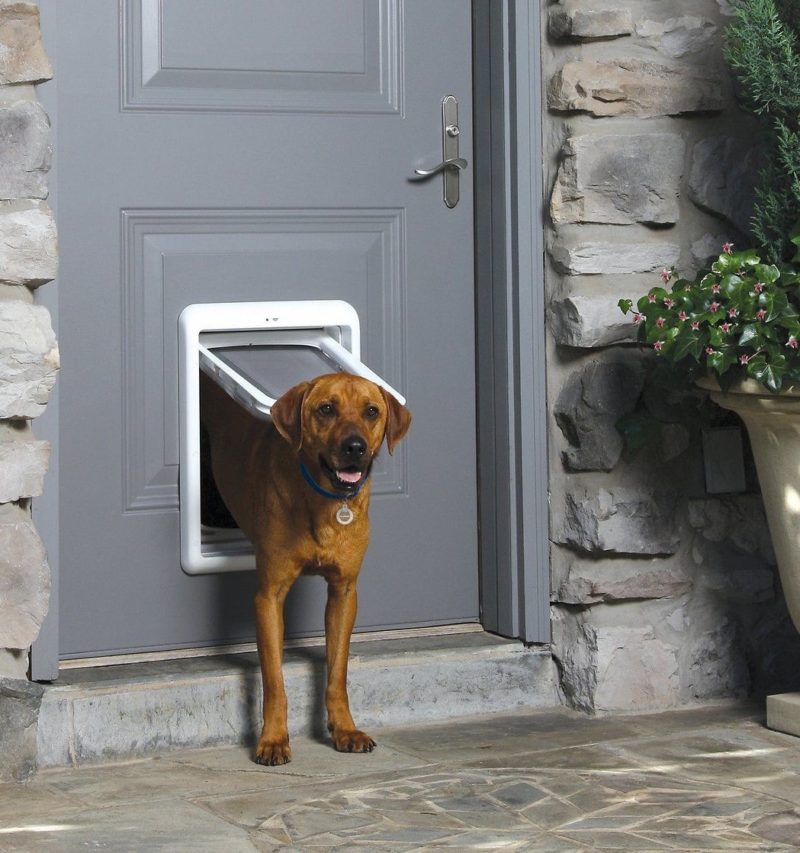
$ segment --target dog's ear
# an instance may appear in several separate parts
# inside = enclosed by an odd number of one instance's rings
[[[411,424],[412,418],[410,411],[395,398],[392,394],[381,387],[380,391],[386,403],[388,412],[385,435],[389,453],[392,454],[396,445],[406,434]]]
[[[296,452],[300,450],[303,441],[302,418],[302,407],[305,396],[310,386],[310,382],[302,382],[286,391],[273,405],[271,411],[272,421],[280,435],[288,442]]]

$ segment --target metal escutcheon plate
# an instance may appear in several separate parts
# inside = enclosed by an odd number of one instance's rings
[[[448,95],[443,98],[442,104],[443,138],[443,158],[444,162],[456,159],[459,155],[458,102],[454,95]],[[445,204],[448,208],[454,208],[458,203],[460,196],[460,170],[456,168],[446,168],[443,172],[443,196]]]

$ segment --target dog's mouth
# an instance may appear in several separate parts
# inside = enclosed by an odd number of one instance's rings
[[[356,466],[336,467],[321,456],[319,458],[321,467],[335,490],[344,494],[351,494],[358,490],[369,474],[371,462],[364,468]]]

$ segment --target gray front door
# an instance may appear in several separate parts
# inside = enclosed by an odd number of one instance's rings
[[[344,298],[360,312],[364,361],[406,395],[416,420],[406,443],[376,471],[372,542],[360,581],[359,629],[444,624],[478,619],[471,171],[462,178],[460,204],[452,210],[443,205],[441,178],[418,184],[408,176],[441,160],[441,98],[452,93],[460,102],[461,155],[472,158],[470,4],[462,0],[45,0],[40,5],[55,42],[56,79],[49,103],[57,129],[57,211],[61,249],[59,329],[63,366],[60,382],[60,643],[63,657],[217,644],[252,639],[252,573],[188,577],[179,567],[178,494],[177,317],[192,302]],[[293,636],[318,632],[322,624],[324,584],[311,578],[292,593],[286,625]]]

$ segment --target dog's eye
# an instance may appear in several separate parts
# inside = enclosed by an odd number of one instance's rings
[[[329,417],[335,414],[334,406],[330,403],[323,403],[318,407],[317,412],[321,415]]]
[[[371,419],[376,419],[379,414],[379,410],[375,405],[371,405],[366,408],[365,414],[366,418]]]

